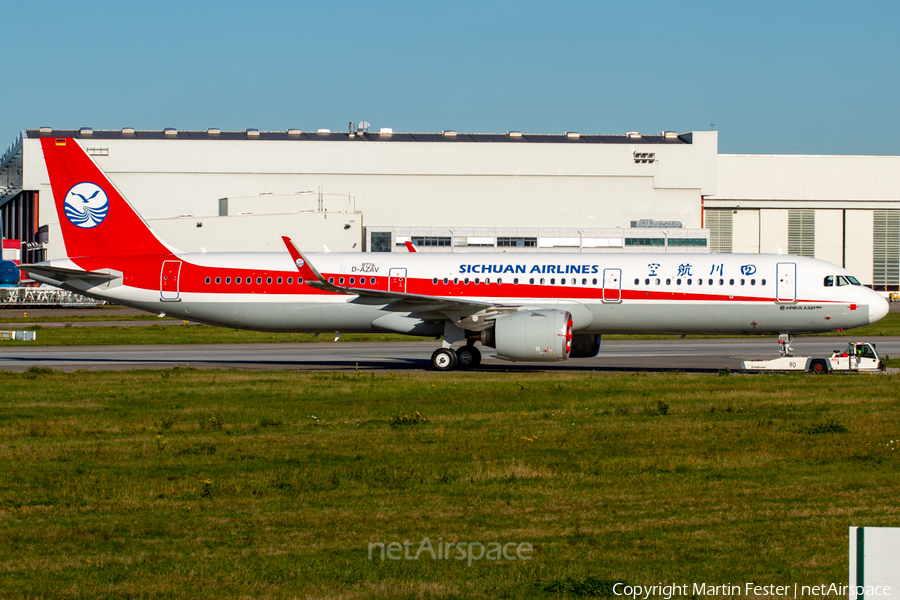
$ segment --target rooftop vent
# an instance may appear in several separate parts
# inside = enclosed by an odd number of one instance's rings
[[[580,133],[576,132],[566,132],[565,135],[568,138],[574,139],[575,138],[580,138]]]
[[[393,133],[393,129],[391,128],[384,127],[379,129],[379,134],[391,134]]]
[[[457,133],[455,130],[442,130],[442,135],[446,137],[456,137]]]
[[[246,134],[248,138],[251,137],[259,137],[260,133],[259,130],[250,128],[246,130]]]
[[[295,129],[291,128],[293,129],[287,129],[286,133],[289,135],[293,136],[297,136],[301,134],[301,132],[299,129]]]
[[[678,136],[677,132],[671,131],[665,131],[661,134],[667,139],[673,139],[678,138]]]
[[[638,132],[627,132],[626,135],[627,138],[635,139],[639,139],[643,136]]]
[[[220,135],[221,131],[219,128],[208,128],[207,133],[211,136],[215,136]]]
[[[43,134],[52,133],[52,127],[43,126],[39,128],[39,133]]]
[[[84,127],[80,128],[79,133],[82,136],[92,136],[93,132],[92,128],[88,127]]]
[[[323,134],[327,134],[331,133],[331,130],[326,128],[322,128],[317,130],[317,133]]]
[[[135,128],[125,127],[121,129],[121,133],[124,135],[134,135],[135,133]]]
[[[177,136],[178,132],[178,130],[174,128],[165,128],[163,133],[167,136]]]
[[[519,131],[508,131],[507,134],[510,137],[522,137],[522,133]]]

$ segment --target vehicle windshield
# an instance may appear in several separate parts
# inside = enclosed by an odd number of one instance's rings
[[[846,277],[844,276],[838,276],[837,279],[837,285],[840,286],[844,286],[849,285],[849,283]]]
[[[847,278],[850,282],[853,285],[857,286],[861,286],[861,284],[858,279],[854,278],[856,277],[850,276],[848,274]]]

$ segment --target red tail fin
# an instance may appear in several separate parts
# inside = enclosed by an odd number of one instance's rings
[[[42,138],[41,142],[67,255],[71,257],[91,257],[156,254],[169,254],[172,250],[159,240],[77,141],[71,138]]]

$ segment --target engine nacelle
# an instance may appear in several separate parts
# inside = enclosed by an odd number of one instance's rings
[[[588,358],[598,356],[600,348],[601,338],[600,334],[574,334],[572,341],[572,348],[570,354],[570,358]]]
[[[480,333],[482,344],[497,349],[497,358],[515,361],[545,362],[567,360],[571,351],[573,321],[569,312],[549,309],[524,310],[495,318],[494,326]]]

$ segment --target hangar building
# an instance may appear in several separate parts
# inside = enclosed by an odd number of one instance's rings
[[[900,157],[718,155],[717,131],[649,135],[521,134],[410,133],[351,131],[207,131],[55,130],[48,127],[23,131],[0,161],[0,226],[4,238],[23,239],[22,260],[33,261],[65,256],[40,143],[42,137],[75,137],[162,239],[185,251],[283,251],[280,235],[288,235],[309,251],[406,251],[404,242],[411,241],[422,251],[449,252],[774,252],[781,251],[821,258],[847,267],[866,283],[884,291],[899,289]]]

